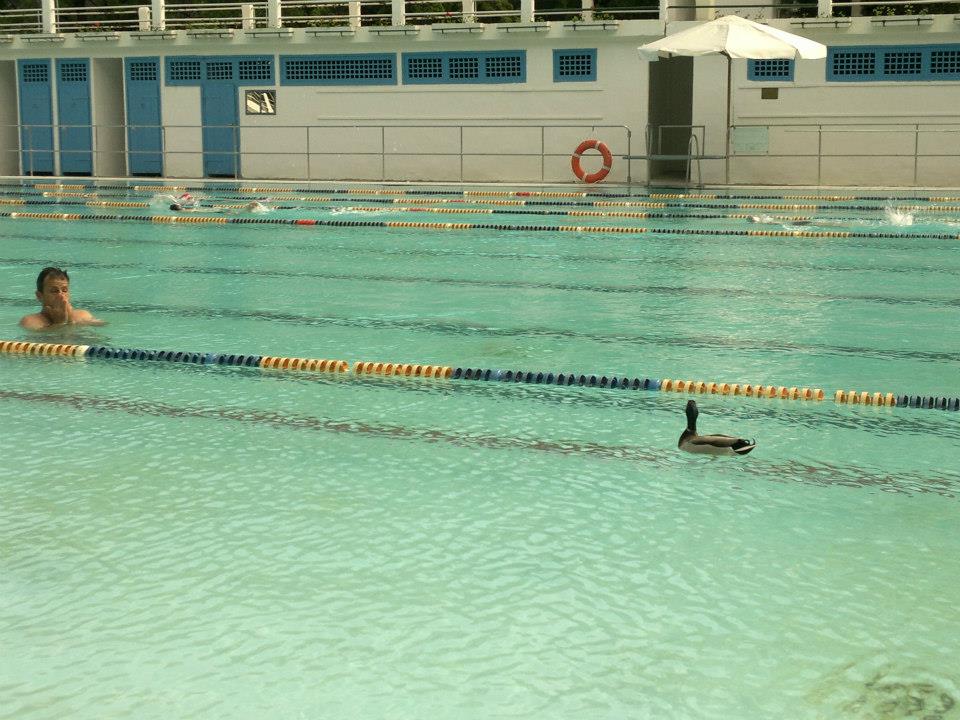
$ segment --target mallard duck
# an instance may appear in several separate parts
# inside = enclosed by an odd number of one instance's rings
[[[699,413],[695,400],[689,400],[686,406],[687,427],[680,436],[678,443],[679,449],[693,453],[720,455],[745,455],[754,449],[756,443],[753,441],[726,435],[697,435],[696,424]]]

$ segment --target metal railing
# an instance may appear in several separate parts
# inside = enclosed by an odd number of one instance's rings
[[[790,19],[831,20],[867,16],[889,22],[928,22],[932,16],[960,14],[960,3],[935,0],[768,0],[725,2],[706,0],[638,0],[630,6],[615,5],[611,0],[580,0],[579,7],[560,8],[545,1],[538,7],[535,0],[381,0],[257,0],[250,2],[226,2],[168,3],[164,0],[150,0],[139,5],[107,5],[96,7],[58,7],[55,0],[38,0],[33,8],[0,10],[0,35],[13,35],[114,32],[137,32],[216,29],[253,31],[319,27],[354,28],[365,26],[409,26],[456,23],[512,24],[549,21],[568,22],[619,21],[645,19],[666,22],[682,20],[709,20],[728,13],[754,19]]]
[[[378,181],[401,181],[409,179],[393,169],[392,159],[435,158],[447,161],[445,167],[454,169],[452,176],[437,179],[464,182],[477,181],[477,174],[469,169],[471,159],[502,159],[503,173],[508,173],[510,160],[533,159],[538,165],[540,182],[548,181],[548,162],[561,157],[566,163],[576,145],[584,136],[598,133],[617,155],[630,155],[632,134],[628,126],[562,124],[552,125],[394,124],[339,124],[276,126],[204,125],[0,125],[0,134],[20,137],[20,147],[0,151],[0,163],[14,153],[21,174],[61,174],[62,160],[90,157],[90,172],[78,174],[122,176],[171,175],[169,167],[186,158],[201,174],[207,161],[233,170],[229,173],[212,176],[245,179],[277,178],[310,180],[327,178],[315,170],[339,159],[346,168],[366,158],[373,159],[379,170],[362,177],[344,175],[342,179]],[[485,139],[492,133],[521,134],[530,141],[522,151],[505,151]],[[59,139],[64,131],[89,132],[91,149],[61,149]],[[159,149],[126,149],[131,133],[152,133],[159,137]],[[157,173],[131,173],[131,158],[161,158],[161,170]],[[348,151],[317,148],[318,134],[323,136],[325,148],[332,139],[353,139],[355,147]],[[203,135],[212,131],[222,132],[218,145],[235,149],[203,149]],[[265,137],[283,137],[287,149],[261,140]],[[277,171],[295,165],[304,171],[282,176]],[[243,172],[253,164],[265,169],[258,173]],[[441,132],[445,133],[444,148],[434,139]]]
[[[572,180],[568,161],[577,142],[593,135],[608,145],[614,157],[625,161],[617,176],[633,183],[632,162],[670,160],[686,163],[677,179],[692,182],[691,161],[696,163],[697,184],[701,184],[700,162],[730,161],[733,182],[783,185],[784,168],[790,168],[788,184],[901,185],[960,185],[960,123],[791,124],[742,124],[732,128],[731,154],[706,154],[703,142],[710,133],[704,126],[679,126],[687,139],[678,153],[656,141],[660,129],[648,129],[645,155],[632,155],[632,131],[624,125],[329,124],[308,126],[91,125],[75,126],[31,125],[0,125],[0,136],[9,138],[0,154],[0,174],[88,174],[94,176],[202,176],[205,162],[227,168],[228,172],[210,176],[242,179],[359,180],[382,182],[432,179],[451,182],[522,181],[558,182]],[[60,149],[59,144],[63,133],[90,132],[91,149]],[[129,136],[149,132],[160,143],[157,149],[126,149]],[[146,157],[158,160],[156,172],[130,172],[131,161]],[[203,150],[203,132],[224,131],[218,149]],[[89,172],[63,172],[64,162],[75,169],[79,157],[90,157]],[[497,136],[516,138],[512,147],[496,141]],[[435,168],[436,178],[413,177]],[[714,183],[724,182],[713,165]],[[285,147],[267,139],[284,137]],[[743,141],[743,132],[753,134]]]
[[[953,173],[952,185],[960,184],[960,123],[937,122],[928,124],[914,123],[891,123],[831,124],[818,123],[781,125],[743,124],[730,128],[734,134],[739,130],[756,129],[766,132],[768,147],[766,151],[731,148],[730,161],[735,173],[735,164],[738,158],[773,158],[780,160],[816,158],[816,176],[813,184],[831,183],[838,171],[832,168],[832,177],[825,177],[825,163],[835,160],[853,160],[865,158],[909,162],[912,170],[912,185],[925,184],[920,182],[921,161],[938,160]],[[796,151],[769,151],[769,136],[781,134],[785,137],[785,143],[797,146]],[[815,136],[815,141],[796,142],[799,135]],[[869,146],[869,151],[859,151],[851,145],[857,141],[863,146]],[[871,184],[882,186],[884,178],[873,176]],[[953,144],[953,152],[946,148]],[[837,138],[835,143],[826,142]]]

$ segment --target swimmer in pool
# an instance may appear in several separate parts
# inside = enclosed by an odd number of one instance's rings
[[[773,224],[780,225],[784,227],[797,226],[805,226],[810,225],[828,227],[848,227],[853,220],[845,218],[788,217],[784,216],[758,215],[760,216],[749,216],[749,222],[765,224]]]
[[[62,325],[87,325],[100,326],[106,324],[85,310],[74,308],[70,301],[69,277],[66,271],[55,267],[46,267],[39,273],[36,284],[36,298],[42,305],[41,311],[24,317],[19,321],[21,326],[30,330],[41,330]]]
[[[174,199],[170,196],[166,196],[172,200],[169,206],[170,210],[178,212],[187,211],[195,211],[201,209],[200,201],[188,192],[185,192]]]
[[[246,204],[242,209],[248,212],[257,213],[261,213],[270,212],[272,208],[264,204],[260,201],[253,201]]]
[[[176,201],[169,205],[170,210],[176,212],[203,212],[214,213],[237,212],[263,213],[272,211],[272,208],[258,201],[252,201],[239,207],[231,205],[220,205],[202,206],[196,201],[188,206]]]

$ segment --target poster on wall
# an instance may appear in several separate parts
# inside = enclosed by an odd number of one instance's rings
[[[747,154],[752,155],[769,153],[769,135],[768,128],[764,127],[736,127],[732,129],[731,138],[731,149],[733,154]]]

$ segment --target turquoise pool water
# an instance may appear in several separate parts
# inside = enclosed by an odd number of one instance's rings
[[[4,473],[0,531],[0,718],[811,718],[956,718],[960,712],[958,510],[960,412],[700,396],[701,430],[755,436],[759,448],[747,458],[710,459],[676,451],[687,395],[497,383],[342,377],[174,364],[0,355],[0,443]],[[949,216],[916,214],[910,226],[894,225],[884,212],[842,208],[815,215],[879,237],[845,238],[244,225],[204,226],[0,218],[0,338],[207,352],[230,352],[738,382],[960,396],[960,248]],[[741,219],[427,215],[387,207],[376,213],[343,210],[344,201],[275,211],[264,217],[617,226],[730,230],[795,227]],[[15,325],[32,303],[35,273],[49,263],[71,272],[74,301],[110,324],[31,335]],[[688,202],[669,208],[675,214],[706,212]],[[111,212],[65,206],[56,212]]]

